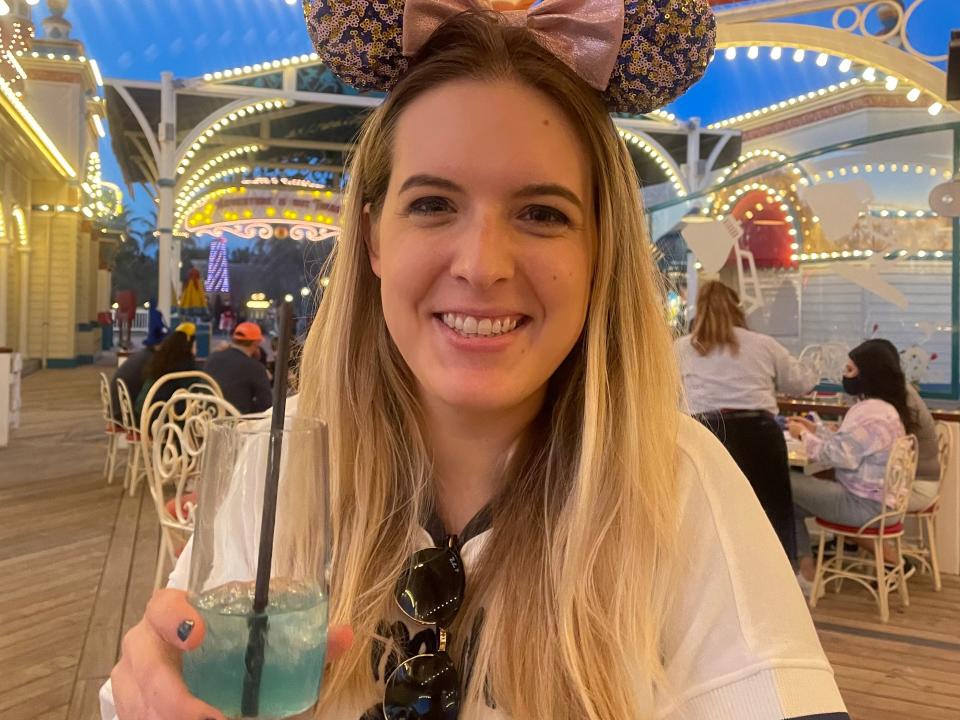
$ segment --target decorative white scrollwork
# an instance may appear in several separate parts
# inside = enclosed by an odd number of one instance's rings
[[[924,0],[874,0],[859,8],[855,3],[836,9],[832,19],[833,29],[851,33],[858,33],[882,42],[897,41],[905,51],[932,64],[947,60],[947,54],[937,55],[928,55],[917,50],[910,41],[908,27],[914,12],[923,4]],[[867,28],[867,22],[875,10],[879,16],[882,11],[895,14],[896,18],[892,24],[888,22],[885,31],[874,33]],[[844,16],[847,12],[853,15],[850,22],[844,22]]]
[[[265,221],[254,220],[236,222],[225,222],[191,228],[192,233],[198,235],[207,235],[218,239],[228,234],[239,238],[251,240],[256,239],[270,240],[276,237],[276,227],[285,226],[291,239],[297,241],[307,241],[316,242],[337,237],[340,231],[337,226],[321,223],[310,223],[302,221],[295,222],[280,220]]]
[[[237,415],[236,410],[216,394],[209,386],[195,384],[188,390],[178,389],[170,399],[164,402],[153,423],[152,456],[154,483],[151,489],[155,501],[162,505],[164,496],[163,487],[170,486],[174,489],[173,524],[192,529],[194,504],[183,499],[199,478],[203,450],[211,421],[218,418]]]

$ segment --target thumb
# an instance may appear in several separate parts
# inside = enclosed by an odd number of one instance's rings
[[[162,589],[155,592],[146,609],[145,618],[153,629],[167,644],[184,651],[192,650],[200,646],[205,635],[205,626],[199,612],[187,601],[187,592],[180,590]]]

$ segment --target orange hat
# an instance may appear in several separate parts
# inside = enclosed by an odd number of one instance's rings
[[[243,322],[237,325],[233,333],[233,339],[241,341],[253,341],[258,342],[262,340],[262,331],[258,324],[251,322]]]

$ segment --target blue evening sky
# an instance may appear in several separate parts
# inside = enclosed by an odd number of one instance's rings
[[[311,51],[299,0],[290,5],[287,0],[74,0],[66,15],[74,26],[73,36],[84,41],[88,55],[97,59],[105,76],[158,80],[161,70],[171,70],[179,77],[191,77],[218,70]],[[741,49],[736,60],[730,62],[718,56],[702,81],[669,108],[681,118],[697,115],[707,123],[742,113],[837,81],[843,77],[834,58],[824,69],[817,66],[812,52],[803,63],[794,63],[787,54],[778,62],[771,61],[763,50],[757,60],[749,60]],[[960,29],[960,0],[926,0],[914,15],[910,27],[912,41],[920,51],[932,54],[945,52],[951,27]],[[120,172],[105,140],[103,148],[104,172],[106,178],[121,183]],[[830,26],[831,10],[796,19],[813,24]],[[37,21],[43,15],[43,3],[34,11]],[[138,193],[137,209],[143,208],[144,193]]]

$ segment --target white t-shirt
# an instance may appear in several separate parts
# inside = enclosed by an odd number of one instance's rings
[[[678,475],[682,510],[681,541],[688,556],[687,568],[663,629],[663,656],[672,693],[670,697],[651,696],[657,720],[849,720],[841,698],[790,565],[748,482],[715,437],[695,421],[682,417],[678,441],[680,456]],[[391,640],[375,645],[372,667],[380,695],[343,703],[323,720],[372,720],[382,718],[378,706],[389,664],[436,644],[433,630],[405,623],[399,615],[382,625]],[[237,549],[220,569],[224,577],[252,577],[259,531],[246,533],[245,547]],[[483,532],[464,543],[461,552],[468,579],[491,531]],[[231,521],[246,529],[258,526],[259,507],[249,500],[230,509]],[[184,588],[188,578],[190,551],[189,545],[170,577],[170,587]],[[115,720],[109,681],[100,692],[103,720]],[[512,720],[501,711],[487,707],[479,715],[485,720]],[[249,497],[258,480],[250,478],[249,486],[238,497]],[[422,531],[422,547],[435,545],[426,530]]]
[[[815,368],[805,367],[772,337],[741,328],[733,328],[739,347],[737,354],[733,355],[728,347],[717,348],[705,356],[701,356],[692,345],[692,335],[687,335],[674,342],[690,414],[696,414],[724,409],[766,410],[775,415],[779,412],[776,396],[777,391],[791,395],[801,395],[812,390],[818,382],[818,374]]]

